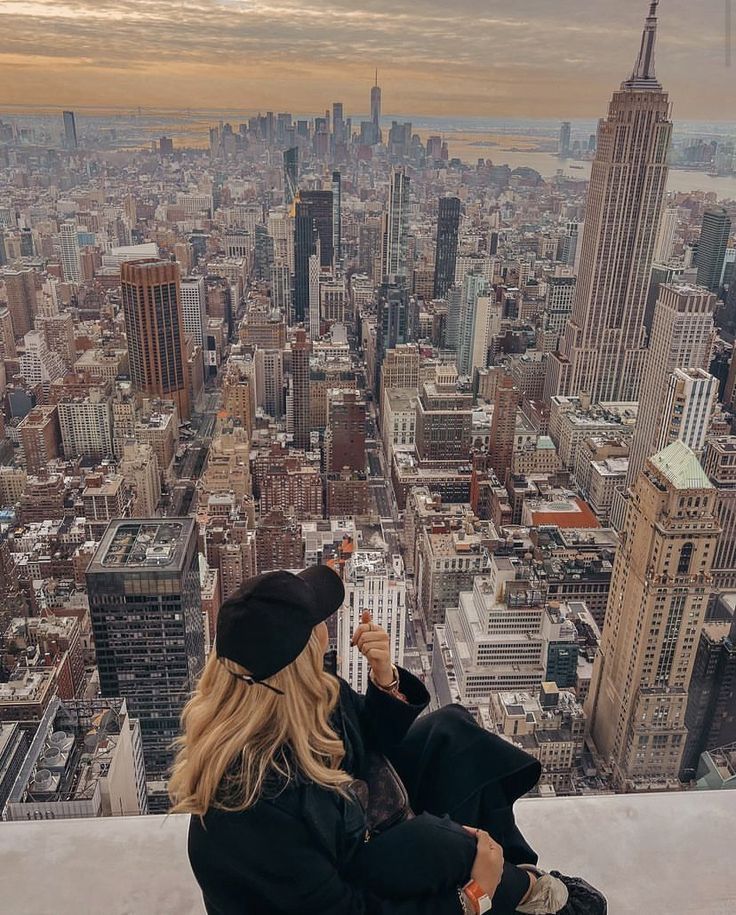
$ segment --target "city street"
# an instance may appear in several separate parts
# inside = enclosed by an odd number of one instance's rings
[[[183,517],[189,513],[195,493],[195,482],[200,477],[205,465],[215,428],[220,399],[220,392],[215,390],[205,394],[203,412],[194,414],[192,420],[192,429],[196,431],[196,435],[189,443],[184,457],[179,467],[175,469],[177,480],[172,489],[170,504],[165,514],[174,517]]]

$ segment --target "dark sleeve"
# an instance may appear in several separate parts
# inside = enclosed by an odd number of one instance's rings
[[[403,668],[399,668],[399,688],[408,701],[399,699],[377,688],[370,682],[365,696],[360,696],[349,687],[353,703],[357,710],[363,735],[369,747],[380,752],[387,752],[402,741],[412,723],[428,706],[430,697],[425,687],[418,678]]]
[[[248,829],[225,823],[218,828],[218,847],[229,861],[229,867],[240,872],[243,884],[253,888],[268,910],[276,915],[367,915],[459,915],[462,911],[456,888],[432,896],[426,895],[403,901],[382,899],[368,888],[363,889],[349,882],[341,875],[326,849],[316,842],[304,822],[269,806],[269,810],[263,817],[256,815],[257,807],[248,812],[251,819]]]

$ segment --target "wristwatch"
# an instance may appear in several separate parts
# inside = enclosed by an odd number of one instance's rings
[[[482,888],[476,881],[471,879],[460,891],[461,897],[461,901],[469,915],[482,915],[492,911],[492,901]]]

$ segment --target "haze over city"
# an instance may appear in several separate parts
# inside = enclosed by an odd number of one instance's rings
[[[389,114],[461,116],[598,117],[611,85],[620,77],[622,61],[637,43],[641,16],[641,0],[521,0],[512,4],[498,0],[455,0],[451,6],[439,0],[329,0],[325,3],[305,0],[199,0],[187,4],[165,0],[5,0],[0,6],[0,104],[123,107],[134,105],[183,108],[286,109],[296,112],[318,112],[337,84],[347,109],[365,113],[365,85],[378,66]],[[669,0],[663,9],[668,21],[660,41],[661,74],[671,91],[679,118],[732,120],[734,76],[727,68],[724,12],[722,0]]]

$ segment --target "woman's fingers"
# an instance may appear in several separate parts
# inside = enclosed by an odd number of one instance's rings
[[[388,635],[384,632],[369,632],[361,635],[357,642],[358,649],[362,651],[366,647],[384,644],[388,647],[389,641]]]
[[[361,635],[370,631],[371,631],[370,627],[372,624],[368,623],[364,623],[355,628],[351,641],[354,646],[356,644]],[[375,627],[373,631],[378,631]]]
[[[363,652],[364,655],[371,665],[375,665],[377,663],[381,663],[390,662],[390,652],[386,649],[370,648]]]

